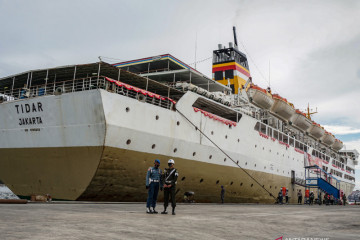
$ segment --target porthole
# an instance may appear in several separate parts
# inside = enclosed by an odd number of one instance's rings
[[[157,114],[155,118],[156,118],[157,121],[159,118],[159,116]]]
[[[268,151],[271,152],[271,149]]]
[[[226,158],[224,158],[224,163],[226,160]]]
[[[174,153],[177,152],[177,148],[174,148],[173,152],[174,150]]]
[[[200,179],[200,183],[204,182],[203,181],[203,179]]]
[[[241,182],[240,185],[241,186],[244,184]]]
[[[212,155],[211,156],[210,154],[209,159],[212,159]]]
[[[237,164],[239,164],[239,161],[237,159]]]
[[[126,112],[129,112],[130,110],[130,108],[128,107],[126,107]]]
[[[217,180],[216,183],[217,185],[219,182],[219,180]]]
[[[182,177],[181,181],[184,181],[186,177]]]
[[[237,139],[238,142],[240,142],[240,139]]]
[[[193,152],[193,156],[197,155],[196,154],[196,152]]]
[[[258,145],[255,145],[255,149],[257,146]]]
[[[227,137],[229,136],[225,135],[225,139],[229,138]]]
[[[244,164],[247,165],[247,162]]]
[[[156,146],[154,143],[152,146],[152,148],[153,150]]]
[[[264,146],[262,149],[264,150]]]
[[[233,185],[233,181],[229,184],[232,185]]]
[[[256,167],[256,164],[254,164],[254,167]]]
[[[279,155],[279,152],[277,152],[277,155]]]
[[[129,138],[126,143],[128,146],[131,142],[131,140]]]
[[[251,187],[253,187],[253,184],[251,184]]]
[[[264,169],[266,169],[266,166],[264,166]]]
[[[215,134],[213,133],[215,132],[211,131],[211,135]]]
[[[177,120],[177,126],[181,125],[180,124],[179,120],[178,122]]]

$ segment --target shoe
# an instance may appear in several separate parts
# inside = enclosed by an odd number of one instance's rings
[[[147,208],[146,211],[147,214],[152,214],[154,212],[149,208]]]
[[[158,214],[158,213],[155,209],[154,207],[152,210],[153,214]]]
[[[164,208],[163,212],[160,213],[163,214],[168,214],[168,211],[167,213],[166,208]]]
[[[175,208],[173,208],[172,211],[172,215],[176,215],[175,210]]]

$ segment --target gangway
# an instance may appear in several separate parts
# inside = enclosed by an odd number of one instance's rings
[[[310,166],[306,166],[305,169],[305,188],[307,189],[312,188],[316,188],[321,190],[327,193],[328,194],[333,195],[335,199],[340,199],[340,180],[337,179],[333,176],[322,169],[317,165],[314,165]],[[319,192],[318,190],[318,194],[319,196]]]

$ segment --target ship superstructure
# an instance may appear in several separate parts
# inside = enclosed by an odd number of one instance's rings
[[[355,187],[355,167],[358,157],[356,150],[339,151],[343,143],[313,121],[285,98],[253,84],[250,75],[246,55],[237,49],[237,45],[229,44],[228,48],[219,47],[214,53],[212,80],[171,55],[167,54],[109,65],[103,62],[30,71],[0,79],[1,100],[0,107],[1,134],[0,139],[0,179],[17,195],[27,198],[34,194],[50,194],[54,199],[108,201],[144,201],[146,194],[144,187],[144,173],[156,157],[165,163],[168,158],[174,158],[180,173],[177,192],[178,199],[187,191],[194,191],[198,202],[217,202],[220,185],[226,185],[228,202],[273,202],[281,187],[288,187],[291,199],[295,202],[297,190],[306,187],[305,167],[316,165],[329,176],[328,184],[337,186],[348,195]]]

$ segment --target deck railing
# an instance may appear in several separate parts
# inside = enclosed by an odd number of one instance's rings
[[[105,77],[99,77],[95,76],[97,77],[92,77],[77,79],[70,80],[58,82],[53,82],[45,84],[33,86],[14,89],[10,89],[6,88],[0,91],[0,103],[7,101],[14,101],[22,99],[34,98],[47,95],[59,95],[65,93],[84,91],[96,89],[102,89],[118,94],[139,100],[139,101],[144,102],[162,107],[162,108],[171,109],[173,105],[173,103],[167,99],[163,100],[152,97],[147,96],[132,90],[127,89],[123,86],[118,86],[114,83],[109,82]]]

